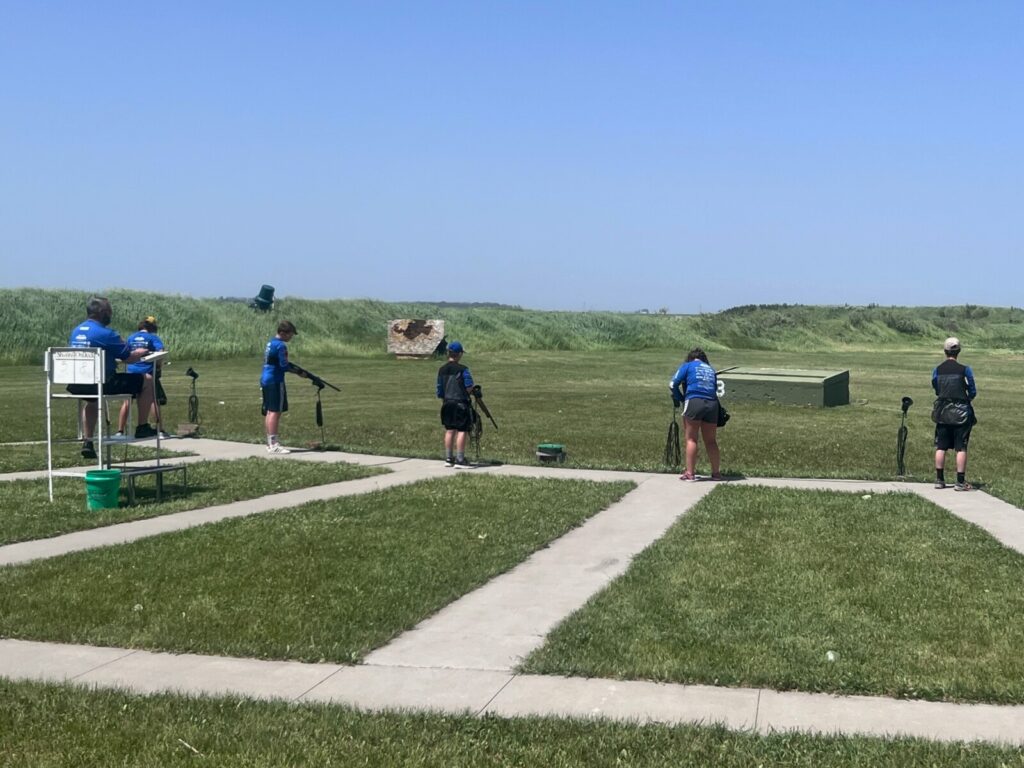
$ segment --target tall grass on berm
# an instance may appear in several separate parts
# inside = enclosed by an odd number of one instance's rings
[[[522,350],[583,351],[688,348],[698,344],[709,350],[818,350],[878,348],[923,348],[954,333],[971,339],[972,348],[1024,350],[1024,309],[974,306],[926,307],[747,305],[715,313],[692,314],[540,311],[501,305],[473,305],[421,302],[391,303],[367,299],[310,300],[280,296],[271,312],[255,312],[243,298],[202,298],[97,288],[96,293],[110,297],[115,311],[112,327],[127,335],[145,315],[156,315],[164,341],[178,356],[201,360],[258,355],[282,318],[290,319],[298,326],[305,351],[312,356],[369,356],[385,353],[387,323],[396,318],[444,318],[449,339],[458,338],[474,351]],[[64,345],[74,324],[84,318],[89,291],[21,289],[0,289],[0,362],[37,363],[47,347]]]

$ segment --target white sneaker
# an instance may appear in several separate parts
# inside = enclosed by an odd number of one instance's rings
[[[276,443],[267,447],[268,452],[274,454],[289,454],[291,451],[280,444]]]
[[[123,431],[119,431],[114,434],[114,438],[123,438],[125,437],[125,433]]]

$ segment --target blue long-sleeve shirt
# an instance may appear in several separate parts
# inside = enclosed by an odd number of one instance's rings
[[[682,364],[670,381],[669,387],[674,401],[679,402],[694,398],[713,400],[717,400],[717,375],[714,369],[708,364],[700,360],[693,360]]]

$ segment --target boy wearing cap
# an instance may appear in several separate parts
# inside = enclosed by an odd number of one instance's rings
[[[473,413],[470,401],[470,393],[474,385],[469,369],[460,363],[464,350],[460,342],[454,341],[447,346],[448,359],[445,365],[439,369],[436,386],[436,396],[443,400],[441,411],[441,421],[445,429],[444,445],[445,449],[445,467],[466,468],[470,466],[465,457],[465,446],[468,433],[472,426]]]
[[[965,479],[968,443],[973,425],[976,421],[971,403],[977,394],[973,373],[970,367],[960,364],[957,358],[961,350],[960,341],[955,337],[949,337],[944,344],[945,360],[933,370],[932,385],[937,397],[933,413],[935,424],[935,460],[936,474],[935,489],[945,488],[944,466],[946,452],[951,449],[956,452],[956,483],[953,490],[960,491],[972,490],[972,486]]]
[[[146,388],[152,386],[155,394],[155,402],[146,416],[148,426],[148,419],[154,416],[162,438],[170,437],[163,429],[162,418],[158,407],[166,404],[166,396],[160,381],[160,363],[148,362],[141,360],[127,365],[127,373],[144,375]],[[156,334],[158,328],[155,317],[151,315],[139,323],[137,332],[128,337],[127,344],[131,350],[144,350],[144,355],[165,349],[163,342]],[[129,415],[130,403],[126,401],[121,407],[117,437],[123,437]],[[142,414],[140,414],[140,427],[142,424]]]
[[[262,412],[264,416],[268,453],[286,454],[291,452],[279,443],[278,432],[281,413],[288,410],[288,403],[284,375],[289,368],[287,343],[298,333],[294,324],[287,320],[282,320],[278,326],[276,335],[268,342],[265,349],[264,362],[260,382],[262,393]]]

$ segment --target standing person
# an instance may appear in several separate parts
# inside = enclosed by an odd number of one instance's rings
[[[687,467],[679,479],[690,482],[697,480],[695,472],[698,452],[698,437],[702,437],[711,464],[713,480],[721,480],[720,465],[720,454],[716,436],[718,426],[719,406],[717,395],[717,373],[708,363],[704,349],[697,347],[689,352],[685,362],[680,366],[670,382],[670,390],[675,404],[683,404],[682,416],[684,424],[686,444],[685,462]]]
[[[141,361],[127,365],[127,373],[144,375],[145,381],[144,386],[151,389],[156,396],[147,419],[155,420],[162,439],[171,436],[163,430],[162,415],[158,406],[166,405],[166,396],[160,382],[161,370],[161,363]],[[166,349],[157,333],[158,329],[155,316],[148,316],[138,324],[138,331],[128,337],[127,344],[131,350],[145,349],[145,355]],[[117,436],[123,437],[129,414],[130,403],[125,402],[121,409]]]
[[[956,476],[955,491],[968,491],[974,489],[965,479],[968,445],[972,427],[976,422],[972,402],[977,393],[973,372],[970,367],[959,363],[958,358],[961,348],[960,340],[951,336],[944,343],[945,360],[933,370],[932,385],[937,398],[933,412],[933,419],[936,423],[935,432],[935,461],[936,475],[935,488],[941,489],[946,487],[944,472],[946,452],[951,449],[956,452]]]
[[[287,344],[297,333],[294,324],[287,320],[282,320],[278,325],[276,335],[270,339],[265,348],[264,362],[260,382],[262,393],[262,412],[264,416],[268,452],[278,454],[286,454],[291,452],[279,443],[278,431],[281,414],[289,410],[284,375],[290,369]]]
[[[149,353],[143,349],[131,350],[119,333],[107,328],[112,319],[112,307],[108,297],[94,296],[87,303],[87,319],[75,326],[70,333],[68,345],[72,347],[98,347],[104,350],[105,367],[104,394],[130,394],[136,399],[139,415],[139,424],[135,432],[135,438],[140,439],[156,436],[156,432],[145,419],[150,409],[152,395],[144,385],[144,376],[133,373],[118,373],[116,369],[118,360],[132,363]],[[83,458],[95,459],[96,455],[93,440],[98,411],[98,402],[94,399],[85,402],[85,416],[82,427],[83,439],[81,454]],[[72,395],[97,395],[96,385],[72,384],[66,388]]]
[[[436,396],[443,400],[441,411],[441,422],[445,429],[444,443],[445,453],[445,467],[466,468],[470,466],[465,457],[465,447],[468,434],[472,426],[473,412],[470,401],[470,393],[474,385],[470,370],[459,362],[465,350],[459,341],[453,341],[447,346],[448,361],[439,369],[436,386]]]

